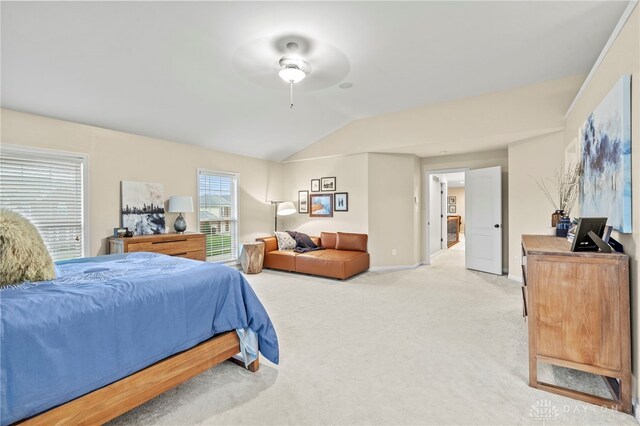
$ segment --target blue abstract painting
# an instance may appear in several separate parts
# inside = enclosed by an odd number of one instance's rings
[[[632,198],[631,175],[631,127],[630,104],[631,76],[625,75],[615,85],[598,106],[589,116],[581,130],[581,139],[583,174],[579,196],[581,216],[588,217],[607,217],[609,225],[619,232],[626,233],[632,232]]]

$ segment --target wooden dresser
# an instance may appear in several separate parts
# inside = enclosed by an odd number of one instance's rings
[[[152,252],[204,261],[206,260],[205,241],[205,234],[197,233],[169,233],[165,234],[143,235],[124,238],[109,237],[109,250],[110,254],[137,252]]]
[[[523,268],[523,292],[525,303],[525,313],[528,317],[529,351],[529,372],[530,386],[565,396],[631,413],[631,380],[629,257],[620,253],[571,252],[569,242],[564,238],[535,235],[522,235]],[[546,363],[602,375],[612,394],[612,399],[599,397],[537,380],[537,362]]]

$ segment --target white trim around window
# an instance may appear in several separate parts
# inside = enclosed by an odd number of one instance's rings
[[[213,262],[236,263],[239,257],[239,247],[238,192],[238,182],[239,174],[234,172],[211,170],[198,168],[197,173],[197,209],[198,231],[207,234],[206,253],[207,261]]]
[[[45,162],[53,162],[58,161],[71,163],[75,162],[81,166],[81,210],[80,219],[82,244],[81,245],[81,257],[90,256],[90,230],[89,219],[90,215],[89,210],[89,159],[88,154],[20,145],[8,144],[3,143],[0,147],[0,157],[7,156],[21,157],[33,161],[43,160]],[[1,198],[0,199],[0,204],[4,204]]]

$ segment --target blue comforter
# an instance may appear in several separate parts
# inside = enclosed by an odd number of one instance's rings
[[[248,328],[257,333],[260,352],[272,362],[278,363],[279,352],[276,334],[268,315],[250,286],[239,272],[225,266],[149,253],[134,253],[72,260],[58,264],[59,275],[57,280],[23,284],[3,289],[0,293],[0,381],[1,385],[0,414],[2,425],[14,422],[70,400],[122,378],[168,356],[191,347],[217,334],[235,329]]]

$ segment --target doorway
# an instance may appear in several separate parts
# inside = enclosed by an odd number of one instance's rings
[[[428,225],[429,229],[430,254],[431,258],[448,250],[465,251],[465,243],[464,229],[465,221],[465,171],[456,171],[453,172],[430,173],[428,179],[430,188]]]
[[[426,201],[424,227],[425,264],[430,264],[432,258],[448,252],[447,259],[451,258],[456,251],[463,256],[456,256],[456,262],[466,268],[498,275],[502,275],[502,203],[501,166],[480,169],[460,169],[432,171],[426,171],[424,177],[424,197]]]

